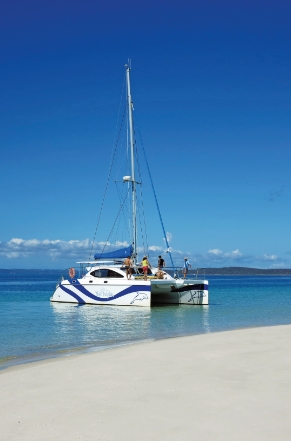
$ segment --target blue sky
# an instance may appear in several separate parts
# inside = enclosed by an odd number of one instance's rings
[[[135,113],[147,153],[165,225],[177,265],[187,255],[193,266],[252,266],[266,268],[291,267],[290,222],[291,218],[290,157],[291,124],[291,57],[291,2],[259,1],[186,1],[108,2],[88,1],[11,1],[2,3],[0,14],[1,54],[0,139],[1,152],[0,185],[0,268],[64,268],[79,260],[88,259],[108,172],[124,75],[124,64],[129,56],[132,60],[132,84]],[[147,205],[148,239],[153,260],[165,249],[162,232],[154,207],[150,202],[151,190],[144,188]],[[107,240],[109,224],[116,214],[111,205],[97,235],[97,243]]]

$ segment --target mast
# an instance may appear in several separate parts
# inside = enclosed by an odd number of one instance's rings
[[[133,119],[132,113],[133,107],[131,95],[130,82],[130,68],[129,64],[125,64],[126,69],[127,91],[128,110],[129,122],[130,141],[131,161],[131,178],[132,200],[132,226],[133,256],[133,264],[136,264],[137,252],[137,239],[136,216],[136,193],[135,170],[134,147]]]

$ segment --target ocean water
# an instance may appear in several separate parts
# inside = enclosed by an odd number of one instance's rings
[[[36,274],[32,271],[27,273],[0,274],[0,369],[11,365],[89,350],[98,350],[118,345],[129,344],[140,341],[166,338],[185,335],[207,333],[249,327],[291,324],[291,276],[208,276],[210,304],[206,306],[168,306],[148,308],[62,304],[50,303],[49,299],[54,290],[59,273],[55,272]]]

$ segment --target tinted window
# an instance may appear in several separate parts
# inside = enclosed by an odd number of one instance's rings
[[[108,269],[98,269],[100,270],[96,270],[90,273],[92,276],[102,278],[108,277]]]
[[[108,272],[108,276],[106,277],[113,278],[124,278],[124,275],[121,274],[116,272],[113,270],[109,269]]]
[[[90,273],[92,276],[100,278],[124,278],[124,276],[123,275],[118,273],[113,270],[109,269],[98,269],[100,270],[96,270]]]

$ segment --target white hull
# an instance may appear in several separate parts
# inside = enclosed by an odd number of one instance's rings
[[[72,281],[64,280],[58,285],[54,294],[51,298],[51,301],[56,302],[63,302],[85,304],[93,304],[100,305],[104,304],[108,305],[131,306],[151,306],[151,293],[150,282],[142,281],[135,282],[133,281],[107,281],[105,285],[103,280],[90,283],[83,280],[85,279],[76,279]]]
[[[107,280],[99,279],[91,281],[85,277],[81,279],[67,280],[62,281],[57,287],[51,299],[52,302],[61,302],[83,304],[110,305],[125,306],[134,306],[149,307],[156,304],[175,304],[198,305],[208,305],[208,281],[194,279],[190,280],[177,279],[163,280],[154,279],[146,281],[140,280],[119,280],[121,279]]]

